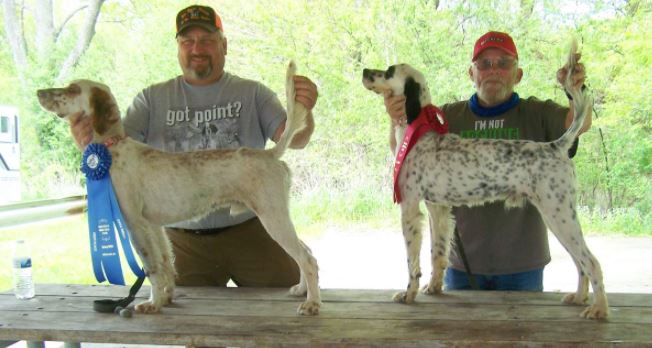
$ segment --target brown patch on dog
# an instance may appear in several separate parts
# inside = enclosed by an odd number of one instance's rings
[[[103,135],[114,124],[120,119],[115,117],[115,108],[117,107],[108,92],[96,87],[91,88],[90,104],[93,109],[92,119],[93,127],[96,133]]]
[[[81,88],[79,85],[72,83],[74,84],[70,84],[66,89],[65,87],[64,93],[69,97],[74,97],[80,94],[81,92]]]

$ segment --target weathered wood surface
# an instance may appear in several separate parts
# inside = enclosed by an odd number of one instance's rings
[[[129,319],[113,314],[94,313],[92,309],[92,300],[127,296],[128,287],[93,285],[37,285],[37,297],[27,301],[16,300],[10,292],[0,293],[0,341],[20,340],[138,344],[261,347],[340,347],[364,346],[370,347],[508,346],[629,346],[633,347],[652,346],[652,294],[609,294],[611,315],[608,321],[585,320],[578,316],[584,307],[561,305],[561,293],[489,292],[457,291],[438,296],[419,295],[414,305],[393,304],[391,297],[395,290],[345,290],[327,289],[322,291],[323,305],[320,315],[315,317],[300,317],[295,313],[302,299],[288,296],[286,289],[220,288],[178,288],[174,304],[153,315],[136,314]],[[149,289],[142,289],[136,302],[147,297]]]

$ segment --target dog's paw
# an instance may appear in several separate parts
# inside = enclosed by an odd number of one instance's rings
[[[442,294],[442,284],[436,284],[434,285],[428,284],[423,286],[421,290],[423,294],[432,295],[437,295]]]
[[[312,316],[317,315],[319,312],[321,305],[322,304],[318,301],[306,301],[300,305],[297,311],[298,315]]]
[[[167,286],[164,288],[163,295],[163,301],[164,305],[168,305],[172,303],[173,302],[174,292],[174,286]]]
[[[571,293],[566,295],[562,298],[562,302],[563,304],[574,305],[585,305],[587,301],[588,297],[581,297],[576,295],[578,294],[574,293]]]
[[[410,304],[414,302],[415,296],[413,293],[410,297],[410,294],[407,291],[401,292],[396,293],[393,297],[393,301],[399,303]]]
[[[144,302],[143,302],[136,305],[135,308],[136,312],[146,314],[156,313],[160,311],[161,305],[156,305],[153,301],[149,300]]]
[[[598,306],[594,304],[589,306],[585,309],[584,309],[580,315],[580,317],[588,319],[605,319],[608,317],[609,311],[607,307],[602,306]]]
[[[292,296],[305,296],[307,293],[307,287],[305,284],[301,283],[298,284],[294,286],[289,289],[289,294]]]

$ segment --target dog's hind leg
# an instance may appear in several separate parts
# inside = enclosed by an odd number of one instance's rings
[[[301,274],[300,283],[294,286],[290,290],[290,294],[295,295],[302,295],[307,292],[307,300],[298,307],[298,313],[302,315],[318,315],[321,305],[320,292],[318,282],[318,265],[316,260],[309,249],[298,237],[290,216],[287,203],[285,204],[277,200],[270,204],[263,206],[260,205],[254,210],[268,233],[297,263],[300,269]],[[287,197],[287,195],[278,195],[275,197]]]
[[[304,272],[300,271],[300,282],[297,284],[291,287],[289,291],[290,295],[295,296],[304,296],[307,294],[308,288],[307,280]],[[312,255],[312,251],[304,242],[299,239],[299,241],[303,247],[307,250],[308,250],[309,254]]]
[[[450,242],[453,226],[451,211],[451,207],[438,205],[426,202],[426,206],[429,216],[430,235],[431,243],[431,260],[432,268],[431,277],[429,283],[423,287],[422,292],[426,294],[439,294],[442,292],[444,272],[448,264],[448,260],[450,249]]]
[[[564,202],[541,204],[534,203],[538,206],[550,207],[546,209],[539,208],[544,220],[550,229],[571,256],[578,269],[579,277],[577,291],[564,297],[563,302],[570,304],[583,304],[588,297],[587,279],[590,280],[593,291],[593,303],[581,313],[582,318],[601,319],[608,317],[608,303],[604,286],[601,266],[586,244],[574,206],[568,199]],[[552,207],[565,207],[557,210]]]
[[[588,299],[589,282],[589,278],[584,272],[581,265],[577,262],[575,258],[572,258],[577,270],[578,274],[578,280],[577,289],[575,293],[571,293],[566,295],[561,301],[566,304],[581,305],[585,305]],[[564,246],[565,249],[571,254],[570,250],[569,250]]]
[[[406,199],[401,202],[401,216],[402,228],[407,254],[407,260],[409,275],[409,283],[406,291],[397,293],[392,298],[396,302],[409,304],[413,302],[417,294],[419,287],[419,279],[421,276],[420,262],[419,258],[422,240],[422,223],[423,215],[419,209],[419,202],[417,199],[409,200]]]

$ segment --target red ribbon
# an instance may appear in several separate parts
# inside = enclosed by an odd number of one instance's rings
[[[444,112],[440,109],[433,105],[428,105],[423,107],[417,119],[408,125],[404,138],[396,157],[394,169],[394,203],[401,203],[400,187],[399,189],[398,179],[402,164],[406,156],[420,137],[427,132],[434,131],[440,134],[444,134],[448,133],[448,123],[444,116]]]

